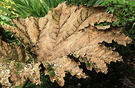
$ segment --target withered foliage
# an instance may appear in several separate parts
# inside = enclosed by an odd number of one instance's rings
[[[113,26],[112,23],[117,21],[116,17],[113,16],[113,14],[108,14],[105,7],[101,6],[93,7],[95,6],[86,7],[88,6],[79,6],[71,5],[67,6],[65,3],[61,3],[56,8],[52,8],[45,17],[40,18],[28,17],[25,20],[19,17],[15,20],[11,19],[11,20],[15,27],[9,26],[3,26],[10,32],[22,43],[25,48],[38,63],[32,64],[33,67],[25,68],[28,66],[21,62],[18,63],[22,65],[22,70],[18,70],[14,67],[13,63],[17,63],[14,61],[10,61],[10,64],[1,63],[2,66],[7,66],[8,68],[2,68],[2,71],[9,69],[9,74],[5,77],[1,75],[0,78],[2,78],[9,84],[4,84],[2,80],[2,85],[10,86],[9,80],[7,78],[11,77],[11,79],[14,85],[18,85],[22,83],[27,77],[34,83],[40,84],[40,78],[39,69],[40,71],[39,65],[42,63],[46,69],[45,70],[45,75],[49,75],[52,82],[56,80],[59,85],[62,86],[64,85],[64,81],[65,73],[68,72],[73,76],[75,75],[79,78],[84,78],[88,77],[83,71],[83,69],[79,68],[80,62],[85,62],[88,70],[92,70],[93,67],[96,72],[101,72],[107,74],[107,68],[106,63],[110,65],[110,62],[122,61],[122,56],[120,56],[118,52],[112,50],[116,50],[110,47],[106,47],[102,42],[112,43],[112,39],[119,44],[126,46],[126,43],[130,43],[133,41],[128,37],[124,34],[120,32],[122,28]],[[15,61],[27,60],[28,55],[21,47],[14,44],[10,45],[2,41],[1,40],[0,47],[0,59],[3,60],[7,59],[9,60],[17,60]],[[75,61],[69,57],[71,55],[78,59],[79,63]],[[110,24],[108,24],[103,26],[99,24],[106,22]],[[17,72],[19,71],[23,72],[15,75],[14,72]],[[0,75],[3,74],[0,71]],[[31,71],[31,69],[35,69]],[[34,75],[29,75],[32,74]]]
[[[14,60],[12,61],[2,61],[0,64],[0,82],[3,86],[8,87],[10,87],[12,84],[8,81],[11,80],[11,81],[14,85],[15,86],[20,86],[18,85],[23,84],[24,81],[29,78],[29,80],[33,83],[39,84],[41,83],[40,80],[40,71],[38,70],[42,69],[38,66],[41,64],[40,62],[35,64],[36,65],[30,64],[19,63]]]

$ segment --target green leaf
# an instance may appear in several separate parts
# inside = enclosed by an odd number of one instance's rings
[[[1,6],[0,5],[0,10],[2,10],[2,11],[7,13],[10,14],[11,14],[11,12],[5,8]]]
[[[10,21],[9,18],[10,17],[4,16],[0,16],[2,18],[6,20],[6,21]]]

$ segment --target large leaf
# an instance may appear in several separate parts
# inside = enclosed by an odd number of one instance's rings
[[[117,27],[113,27],[112,24],[113,21],[117,21],[113,14],[109,14],[106,12],[106,8],[101,6],[95,7],[88,7],[82,6],[78,7],[74,5],[68,6],[64,5],[66,4],[62,4],[57,7],[57,8],[53,9],[49,12],[47,16],[44,17],[39,19],[40,24],[46,23],[44,24],[47,24],[42,27],[41,25],[40,28],[42,28],[39,38],[38,45],[39,49],[38,51],[38,55],[37,59],[43,62],[46,62],[52,65],[56,65],[52,67],[57,66],[56,70],[53,70],[57,73],[60,73],[59,69],[57,72],[57,69],[61,68],[61,72],[63,69],[61,76],[55,74],[55,78],[54,79],[52,79],[57,81],[59,79],[58,83],[62,86],[63,86],[63,79],[62,81],[60,77],[64,77],[65,76],[63,72],[66,71],[70,72],[70,73],[75,75],[79,74],[83,77],[85,78],[87,76],[82,73],[82,71],[78,73],[79,69],[74,69],[80,65],[78,64],[73,61],[69,62],[70,60],[71,59],[67,57],[67,55],[72,54],[76,57],[79,58],[80,56],[80,61],[86,63],[87,69],[92,70],[93,67],[98,73],[100,71],[104,73],[107,73],[107,68],[106,63],[109,63],[108,64],[112,61],[116,62],[116,60],[121,61],[122,61],[122,58],[117,52],[113,51],[114,49],[106,47],[101,43],[103,42],[112,43],[112,40],[116,41],[119,44],[126,46],[126,43],[130,43],[131,41],[132,40],[123,34],[121,32],[120,34],[121,28]],[[102,22],[107,22],[111,24],[104,26],[99,26],[95,24],[97,24],[104,23]],[[63,57],[65,58],[66,57],[67,61],[63,62]],[[76,66],[74,65],[72,64],[76,64]]]
[[[106,11],[106,7],[100,6],[95,7],[93,6],[88,7],[86,6],[79,6],[71,5],[67,6],[64,2],[55,8],[52,8],[45,17],[39,18],[29,17],[25,19],[23,19],[19,17],[15,20],[11,20],[14,25],[14,27],[8,26],[4,26],[4,27],[15,35],[22,43],[26,49],[29,48],[29,52],[34,55],[37,60],[42,62],[46,69],[45,71],[46,75],[49,75],[51,80],[52,81],[56,80],[60,86],[64,86],[64,81],[65,73],[67,72],[71,73],[72,76],[76,75],[79,78],[86,78],[87,76],[80,67],[79,69],[80,62],[85,62],[88,70],[92,70],[93,67],[97,72],[102,72],[106,74],[107,72],[107,68],[106,63],[110,64],[111,61],[115,62],[118,61],[122,61],[122,57],[112,48],[110,47],[106,47],[103,43],[103,42],[112,43],[113,40],[119,44],[122,45],[126,46],[126,43],[131,43],[132,41],[129,37],[125,36],[126,35],[120,32],[122,28],[118,27],[114,27],[112,24],[113,20],[115,22],[117,21],[116,17],[113,16],[113,14],[108,14]],[[74,57],[78,58],[78,62],[71,58],[70,59],[71,55]],[[107,25],[102,26],[103,23],[107,23]]]

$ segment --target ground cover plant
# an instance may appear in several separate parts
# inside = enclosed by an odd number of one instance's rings
[[[75,75],[79,78],[85,78],[89,79],[88,76],[92,76],[87,74],[88,70],[92,70],[93,67],[96,72],[101,72],[106,74],[108,72],[106,64],[110,64],[110,62],[123,61],[121,55],[124,56],[125,52],[119,52],[119,50],[124,50],[122,45],[126,46],[126,43],[133,43],[125,49],[129,50],[134,44],[134,36],[133,38],[134,30],[134,15],[130,15],[135,12],[128,13],[129,10],[133,10],[134,6],[128,7],[129,4],[114,4],[112,1],[108,7],[108,12],[106,7],[100,6],[78,6],[81,4],[86,4],[78,2],[76,5],[71,5],[67,6],[65,3],[58,5],[49,4],[57,7],[50,9],[48,6],[48,15],[45,9],[44,14],[40,14],[40,12],[43,13],[40,8],[37,9],[34,4],[30,7],[35,11],[30,10],[20,13],[16,10],[11,7],[10,8],[13,12],[9,15],[5,13],[4,17],[11,17],[11,24],[9,19],[4,19],[8,26],[2,26],[7,29],[10,36],[6,37],[6,38],[6,40],[1,39],[1,61],[2,59],[1,68],[1,84],[4,86],[17,86],[21,84],[23,88],[29,80],[33,83],[39,84],[41,83],[40,78],[41,73],[44,78],[44,73],[49,76],[52,82],[56,81],[60,86],[64,86],[65,80],[64,82],[65,73],[69,73],[73,76]],[[116,15],[123,18],[118,18],[118,21],[112,13],[118,12],[119,7],[123,11],[116,14]],[[105,87],[105,84],[101,85],[95,85],[95,87]],[[134,50],[130,50],[130,54],[132,59],[133,54]],[[126,22],[123,25],[122,21],[124,17]],[[130,31],[126,29],[127,24],[129,28],[131,26]],[[118,52],[114,51],[115,49],[110,47],[115,47]],[[10,43],[8,40],[9,37],[12,41]],[[104,4],[101,0],[97,0],[101,3]],[[1,38],[5,37],[2,33]],[[123,31],[121,26],[125,26],[124,27]],[[121,16],[123,12],[124,12],[124,16]],[[126,35],[131,37],[132,38],[126,37]],[[20,2],[16,2],[13,0],[16,4]],[[124,35],[121,31],[126,33]],[[16,9],[20,9],[17,6]],[[134,62],[134,60],[128,62]],[[43,69],[46,72],[42,72]],[[81,83],[80,85],[85,85]],[[46,15],[45,17],[42,15]],[[132,86],[134,86],[132,82]],[[118,51],[120,54],[119,56]]]

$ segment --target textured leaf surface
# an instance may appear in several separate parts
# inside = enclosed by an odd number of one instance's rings
[[[14,27],[7,25],[3,27],[5,28],[13,34],[23,45],[26,49],[27,51],[32,52],[33,52],[33,49],[35,49],[39,34],[40,29],[39,31],[38,20],[38,18],[31,17],[25,18],[27,19],[23,19],[19,17],[15,20],[13,19],[11,19],[11,21],[14,25]]]
[[[83,69],[79,68],[80,62],[85,62],[88,70],[92,70],[93,67],[97,72],[102,72],[106,74],[107,72],[107,68],[106,63],[110,64],[111,61],[115,62],[118,61],[122,61],[122,57],[120,56],[119,56],[118,52],[115,52],[113,48],[109,47],[106,47],[103,43],[103,42],[112,43],[112,39],[113,40],[119,44],[122,45],[126,46],[126,43],[130,43],[133,41],[128,37],[124,35],[126,34],[121,33],[121,28],[112,26],[112,21],[116,22],[118,20],[112,15],[114,14],[108,14],[105,7],[101,6],[93,7],[92,5],[91,7],[70,5],[68,6],[64,3],[58,5],[58,7],[54,8],[50,11],[48,13],[45,17],[40,18],[28,17],[27,19],[23,19],[19,17],[15,20],[12,20],[14,27],[8,26],[3,26],[15,35],[29,52],[34,55],[37,60],[37,61],[41,61],[46,69],[45,70],[45,74],[50,76],[51,81],[53,82],[56,80],[59,85],[62,86],[64,85],[64,81],[65,73],[68,72],[73,76],[75,75],[79,78],[86,78],[87,76],[84,72],[83,74]],[[79,62],[74,61],[74,59],[70,58],[70,54],[77,58]],[[104,22],[108,23],[107,25],[103,26],[99,25]],[[30,73],[24,72],[28,75]],[[37,84],[41,82],[36,82]]]
[[[112,14],[107,14],[106,11],[105,7],[90,7],[86,8],[85,6],[76,7],[78,6],[68,6],[67,8],[65,4],[61,4],[63,5],[60,5],[56,8],[51,10],[47,16],[45,16],[47,23],[48,24],[44,25],[44,29],[42,30],[40,35],[39,38],[39,44],[38,42],[39,48],[38,52],[39,54],[38,59],[42,61],[52,61],[59,57],[64,56],[81,49],[87,47],[88,45],[94,48],[92,49],[88,48],[92,51],[95,47],[98,47],[98,44],[103,42],[104,41],[109,43],[113,42],[111,41],[113,40],[119,43],[119,44],[126,45],[126,42],[130,42],[131,40],[131,39],[120,33],[121,29],[122,28],[117,28],[111,27],[105,30],[99,29],[94,26],[95,23],[105,22],[110,22],[115,21],[115,20]],[[45,18],[41,18],[39,19],[43,19]]]
[[[6,87],[6,88],[11,86],[12,85],[9,81],[9,79],[11,80],[14,85],[14,86],[18,86],[23,84],[24,80],[25,81],[28,77],[32,83],[40,84],[41,83],[40,80],[40,69],[39,65],[41,64],[40,62],[34,65],[33,64],[29,64],[19,63],[15,61],[10,61],[12,62],[6,61],[2,61],[1,59],[0,68],[0,83]]]
[[[130,43],[132,40],[120,32],[121,28],[112,27],[112,22],[115,21],[116,23],[116,18],[111,14],[107,14],[105,7],[100,7],[102,6],[96,7],[88,7],[82,6],[78,7],[74,5],[68,6],[64,5],[66,4],[61,4],[56,8],[52,9],[48,14],[48,15],[42,18],[40,18],[39,21],[40,23],[40,19],[42,19],[42,23],[45,23],[44,27],[42,27],[41,33],[39,37],[39,41],[38,44],[39,48],[38,53],[38,60],[46,62],[52,65],[54,65],[59,66],[53,71],[59,74],[61,74],[60,76],[56,75],[54,77],[50,77],[52,81],[60,79],[58,82],[62,87],[64,82],[63,77],[65,77],[64,71],[68,71],[73,75],[80,74],[83,78],[87,77],[82,71],[81,69],[77,68],[77,70],[75,66],[79,67],[79,64],[69,58],[67,58],[67,55],[72,54],[76,57],[79,58],[80,56],[80,61],[86,63],[87,69],[92,70],[93,67],[97,72],[101,71],[99,72],[107,73],[107,68],[106,63],[109,63],[108,64],[112,61],[116,62],[116,60],[121,61],[122,61],[122,58],[117,52],[111,51],[115,49],[106,47],[101,43],[104,41],[108,43],[112,43],[112,39],[120,44],[126,46],[126,43]],[[103,22],[107,22],[111,24],[104,26],[97,26],[94,24],[99,24]],[[62,57],[66,57],[66,61],[64,62],[63,63],[64,58]]]
[[[71,72],[70,73],[73,77],[75,75],[79,78],[84,78],[88,77],[84,72],[83,74],[83,69],[80,69],[78,65],[80,65],[80,63],[77,63],[69,58],[70,57],[64,56],[66,57],[57,58],[56,61],[52,62],[53,64],[53,65],[52,67],[49,63],[49,65],[45,63],[44,66],[46,67],[45,74],[50,76],[50,80],[53,82],[56,80],[59,85],[62,86],[64,85],[64,78],[62,77],[65,77],[65,73],[67,72]]]
[[[13,43],[11,44],[7,43],[0,39],[0,83],[6,87],[6,88],[11,86],[12,85],[9,80],[10,78],[12,82],[15,86],[22,85],[24,81],[28,78],[29,78],[32,83],[36,83],[38,84],[42,83],[40,81],[40,69],[39,65],[42,63],[37,63],[33,65],[34,64],[25,64],[25,63],[29,58],[28,54],[26,52],[22,46],[18,46],[17,44]],[[1,39],[3,37],[1,36],[0,36]]]
[[[13,43],[14,44],[9,44],[1,40],[0,41],[0,60],[8,59],[13,60],[15,60],[21,62],[25,62],[29,59],[28,54],[27,54],[22,46],[18,46],[17,44]]]

